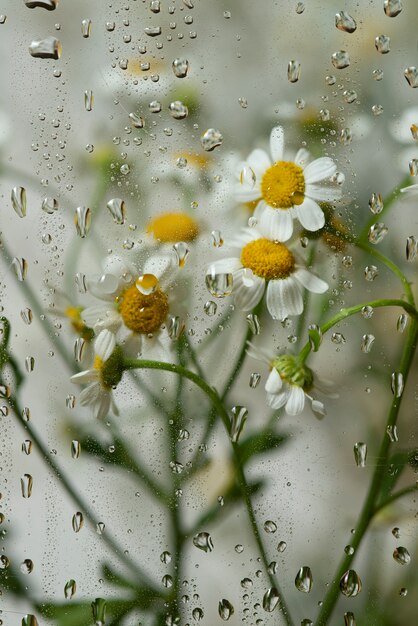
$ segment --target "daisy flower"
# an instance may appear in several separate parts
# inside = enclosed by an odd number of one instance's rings
[[[266,291],[266,306],[273,319],[282,320],[291,315],[300,315],[303,310],[303,287],[314,293],[324,293],[328,288],[328,284],[297,264],[295,256],[285,244],[275,240],[272,234],[273,228],[262,225],[260,227],[245,229],[236,242],[232,242],[232,247],[238,247],[239,251],[235,256],[216,261],[209,266],[207,273],[207,285],[215,282],[218,275],[232,274],[233,280],[232,290],[238,307],[245,311],[252,310],[260,301]]]
[[[249,356],[263,361],[269,365],[270,372],[265,385],[267,403],[272,409],[277,410],[284,407],[287,414],[293,416],[303,412],[306,401],[310,402],[311,409],[316,417],[321,418],[326,415],[324,404],[311,396],[311,392],[314,388],[314,373],[307,365],[299,363],[295,356],[284,354],[275,358],[248,342],[249,348],[247,352]]]
[[[87,282],[89,292],[103,303],[88,307],[81,312],[83,321],[97,332],[106,329],[116,332],[120,331],[120,337],[128,350],[132,350],[136,353],[151,349],[164,356],[170,348],[171,342],[166,326],[166,321],[169,313],[171,289],[169,283],[170,273],[174,271],[174,263],[171,257],[161,255],[148,258],[141,270],[117,256],[110,257],[107,261],[102,275],[94,277]]]
[[[328,180],[336,173],[336,165],[330,157],[321,157],[307,164],[309,153],[303,148],[298,151],[293,161],[284,161],[284,135],[283,128],[279,126],[272,129],[270,137],[270,147],[271,157],[264,151],[260,149],[253,150],[245,163],[241,164],[240,175],[240,183],[236,190],[236,200],[243,202],[258,201],[254,215],[260,225],[270,230],[273,239],[286,242],[293,234],[293,219],[298,219],[304,228],[310,231],[315,231],[323,227],[325,223],[324,213],[317,202],[333,202],[341,196],[340,190],[321,186],[316,183]]]
[[[94,349],[95,355],[92,368],[81,372],[71,377],[71,382],[79,384],[89,384],[80,394],[80,404],[83,406],[92,406],[94,417],[100,419],[106,417],[111,407],[114,413],[119,414],[113,401],[112,390],[120,381],[122,377],[123,371],[122,363],[123,359],[122,350],[116,343],[116,338],[113,333],[105,329],[100,332],[94,343]]]
[[[52,306],[48,309],[50,313],[58,317],[65,318],[70,324],[74,332],[86,341],[91,341],[94,337],[94,330],[86,325],[83,320],[81,314],[84,308],[73,303],[72,303],[68,297],[62,292],[58,290],[55,290],[55,301]]]

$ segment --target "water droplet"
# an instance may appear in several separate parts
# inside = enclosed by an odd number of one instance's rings
[[[409,551],[404,547],[399,546],[395,549],[393,553],[393,557],[395,561],[402,565],[409,564],[411,560],[411,557]]]
[[[185,328],[185,322],[181,317],[177,316],[170,316],[168,321],[167,330],[169,337],[174,341],[178,340],[183,333]]]
[[[316,324],[311,324],[308,328],[309,343],[313,352],[317,352],[321,344],[322,340],[322,332],[320,327]]]
[[[409,66],[411,67],[407,67],[404,71],[404,75],[409,85],[413,88],[417,88],[418,86],[418,69],[413,66]]]
[[[366,267],[364,270],[364,275],[366,280],[370,282],[374,281],[378,275],[379,274],[377,266],[371,265]]]
[[[102,522],[98,522],[96,525],[96,533],[100,535],[102,535],[104,532],[105,528],[105,524]]]
[[[172,63],[172,68],[174,73],[177,78],[182,78],[186,77],[189,69],[189,64],[188,60],[180,58],[176,58]]]
[[[275,533],[277,530],[277,526],[275,522],[271,520],[266,520],[264,523],[264,528],[265,532],[270,533]]]
[[[294,83],[296,83],[299,79],[300,78],[301,66],[300,62],[296,60],[290,60],[288,63],[287,75],[289,82]]]
[[[400,530],[398,527],[394,527],[392,530],[392,534],[395,538],[399,539],[401,535]]]
[[[418,242],[414,236],[410,236],[407,238],[406,247],[406,259],[411,262],[415,259],[418,251]]]
[[[275,587],[270,587],[266,592],[263,597],[263,603],[262,601],[263,609],[267,612],[271,612],[275,609],[279,602],[280,597],[278,591]]]
[[[253,585],[253,583],[251,579],[249,578],[243,578],[240,583],[242,588],[247,589],[251,589]]]
[[[203,611],[200,607],[196,607],[192,612],[192,616],[195,621],[200,621],[202,620],[204,616],[204,612]]]
[[[162,583],[165,588],[171,588],[173,585],[173,579],[171,575],[167,574],[162,577]]]
[[[22,618],[22,626],[39,626],[39,624],[36,617],[32,614],[27,614],[26,616]]]
[[[238,101],[241,107],[241,108],[245,109],[248,108],[248,102],[246,98],[242,97],[238,98]]]
[[[284,541],[280,541],[277,547],[277,551],[281,553],[282,553],[286,550],[287,546],[287,543]]]
[[[84,518],[82,513],[78,511],[73,515],[72,520],[72,527],[75,533],[78,533],[82,528],[84,524]]]
[[[397,322],[397,331],[401,333],[403,333],[407,325],[408,321],[408,316],[405,314],[401,314],[398,319]]]
[[[30,411],[28,407],[24,407],[22,411],[22,417],[24,421],[30,421]],[[7,397],[9,397],[8,395]]]
[[[386,429],[386,432],[391,442],[394,443],[398,442],[397,426],[395,425],[388,425]]]
[[[206,553],[212,551],[214,547],[212,539],[208,532],[200,532],[193,537],[193,545]]]
[[[250,388],[252,388],[253,389],[257,387],[261,379],[261,375],[259,373],[255,372],[254,372],[250,374],[249,384]]]
[[[354,18],[344,11],[341,11],[335,15],[335,24],[338,29],[344,32],[350,33],[354,33],[357,27],[356,20],[355,22]]]
[[[77,440],[72,440],[71,445],[71,455],[73,459],[75,459],[79,458],[81,450],[81,445],[79,441]]]
[[[107,208],[108,208],[112,216],[115,223],[121,225],[125,223],[126,217],[126,208],[124,200],[118,198],[114,198],[109,200],[107,204]]]
[[[330,119],[331,118],[329,109],[321,109],[319,112],[320,119],[325,122],[329,121]]]
[[[75,283],[78,289],[79,293],[84,294],[87,292],[87,287],[86,278],[85,274],[81,273],[82,272],[77,272],[75,276]]]
[[[385,35],[380,35],[375,38],[375,46],[377,51],[382,54],[386,54],[390,52],[390,37]]]
[[[58,60],[61,56],[62,51],[62,47],[60,41],[54,37],[50,36],[42,40],[35,40],[30,44],[29,49],[30,54],[32,57],[44,59],[53,59]]]
[[[172,558],[170,552],[166,551],[165,551],[161,553],[160,558],[161,562],[165,564],[169,564],[171,562]]]
[[[261,331],[261,329],[258,315],[256,314],[251,314],[253,313],[246,315],[246,319],[249,327],[251,331],[254,335],[259,335]]]
[[[41,209],[48,214],[52,214],[58,210],[59,206],[58,201],[55,199],[51,197],[45,197],[42,202]]]
[[[383,70],[379,69],[377,69],[372,71],[372,76],[375,81],[381,81],[383,78],[384,74]]]
[[[96,598],[91,604],[93,618],[95,626],[104,626],[105,622],[106,606],[106,600],[100,598]]]
[[[169,464],[170,470],[171,468],[172,473],[177,474],[181,474],[184,470],[184,465],[181,463],[177,461],[171,461]]]
[[[138,129],[142,129],[144,126],[144,119],[139,115],[133,112],[129,113],[129,118],[133,127]]]
[[[391,376],[391,389],[393,394],[396,398],[400,398],[403,392],[404,385],[404,381],[403,374],[400,372],[393,372]]]
[[[232,292],[233,282],[233,278],[232,273],[225,273],[217,274],[215,272],[206,275],[205,280],[206,286],[211,295],[217,298],[223,298],[230,295]]]
[[[91,226],[91,212],[89,208],[84,206],[76,207],[74,221],[76,228],[77,235],[81,237],[81,238],[85,238],[89,231]]]
[[[354,90],[345,90],[343,93],[343,97],[346,102],[350,104],[356,101],[358,96],[357,97],[357,92]]]
[[[31,453],[32,447],[32,441],[30,440],[27,440],[23,441],[21,449],[23,450],[21,451],[27,455],[28,455]]]
[[[333,333],[331,337],[331,340],[334,344],[341,345],[346,343],[346,340],[343,334],[341,333]]]
[[[414,140],[418,140],[418,125],[414,123],[413,122],[410,127],[411,134]]]
[[[377,222],[371,226],[368,234],[368,238],[369,242],[375,245],[381,242],[385,237],[388,232],[388,229],[385,224],[381,222]]]
[[[25,308],[20,311],[20,314],[22,319],[25,324],[30,325],[32,322],[33,318],[33,314],[31,309],[29,308]]]
[[[91,23],[92,25],[91,19],[83,19],[81,23],[81,31],[83,38],[89,38],[89,37],[91,33]]]
[[[148,106],[151,113],[157,113],[161,112],[162,106],[160,102],[155,100],[155,101],[150,102]]]
[[[298,572],[295,579],[295,585],[298,590],[305,593],[309,593],[311,590],[313,581],[312,577],[312,573],[310,567],[306,566],[302,566]]]
[[[241,554],[244,550],[244,548],[242,544],[237,544],[234,549],[236,553]]]
[[[348,52],[344,50],[340,50],[332,54],[331,59],[332,65],[337,69],[343,69],[349,66],[350,64],[350,58]]]
[[[366,319],[370,319],[372,317],[373,313],[374,312],[373,307],[367,305],[367,306],[362,307],[361,312],[362,316]]]
[[[69,579],[71,580],[67,581],[64,587],[64,595],[65,599],[71,599],[74,595],[76,592],[76,583],[74,579]]]
[[[50,11],[55,10],[59,3],[59,0],[24,0],[25,2],[26,7],[31,8],[31,9],[39,7],[39,8],[43,8]]]
[[[352,612],[346,612],[344,615],[344,626],[356,626],[356,623],[354,615]]]
[[[384,110],[382,105],[376,104],[372,106],[372,111],[373,115],[378,116],[382,114],[383,114]]]
[[[33,479],[31,475],[29,474],[24,474],[21,478],[20,480],[21,484],[21,490],[23,498],[30,498],[32,494],[33,483]]]
[[[370,352],[375,340],[375,336],[371,334],[366,334],[362,336],[361,347],[362,352],[366,353]]]
[[[205,303],[204,308],[204,312],[210,317],[214,316],[216,314],[217,310],[217,306],[216,302],[210,300]]]
[[[188,109],[186,105],[185,105],[180,101],[174,101],[170,103],[169,108],[170,113],[173,118],[176,119],[180,120],[186,118],[188,115]]]
[[[416,176],[418,173],[418,159],[414,158],[410,160],[409,165],[409,171],[411,176]]]
[[[179,267],[182,268],[185,266],[190,250],[188,246],[185,242],[178,242],[173,245],[173,248],[176,255]]]
[[[395,17],[401,12],[403,7],[402,5],[402,1],[400,0],[384,0],[384,10],[385,14],[389,17]]]
[[[25,559],[20,565],[20,570],[22,573],[27,575],[31,573],[33,570],[34,565],[32,560],[30,559]]]
[[[21,187],[14,187],[11,192],[11,200],[13,208],[18,216],[22,218],[26,216],[27,205],[26,198],[26,192],[25,188]]]
[[[213,246],[217,248],[222,247],[224,243],[224,241],[222,237],[221,231],[217,230],[213,230],[211,233],[212,241]]]
[[[90,112],[93,108],[94,99],[92,90],[86,90],[84,93],[84,102],[85,110]]]
[[[377,193],[373,193],[369,200],[369,205],[370,211],[374,214],[380,214],[383,209],[383,199],[381,195]]]
[[[365,467],[366,465],[367,453],[367,444],[366,444],[362,442],[357,442],[354,446],[354,456],[357,467]]]
[[[345,554],[350,555],[350,556],[354,554],[355,550],[354,549],[351,545],[346,545],[344,549]]]
[[[223,141],[223,136],[219,131],[209,127],[201,137],[200,140],[202,146],[205,151],[213,151],[217,147],[221,145]]]
[[[347,597],[355,597],[360,593],[362,588],[362,584],[360,579],[358,575],[355,571],[350,569],[341,577],[340,582],[340,587],[341,593]]]
[[[3,398],[10,398],[11,396],[11,389],[10,387],[6,385],[0,384],[0,397]]]
[[[232,604],[226,599],[222,599],[219,603],[218,608],[218,612],[220,617],[225,621],[229,620],[229,619],[234,613],[234,608]]]
[[[161,33],[161,27],[157,26],[155,27],[148,27],[144,28],[144,33],[149,36],[151,37],[155,37],[160,35]]]
[[[237,406],[232,407],[230,420],[231,420],[230,432],[230,436],[232,443],[237,443],[245,425],[246,420],[248,415],[248,411],[246,407],[241,406],[237,405]]]

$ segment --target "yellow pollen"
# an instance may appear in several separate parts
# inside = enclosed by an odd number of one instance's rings
[[[118,299],[118,305],[119,311],[126,326],[135,333],[140,334],[147,334],[155,332],[159,329],[164,322],[169,310],[167,295],[159,289],[157,289],[148,295],[141,293],[135,284],[125,290]]]
[[[251,269],[256,276],[269,280],[286,278],[293,272],[295,264],[295,260],[293,255],[285,245],[279,242],[275,242],[265,238],[261,238],[250,242],[243,247],[241,254],[241,262],[244,268]]]
[[[102,369],[104,362],[98,355],[96,355],[93,364],[93,368],[100,371]]]
[[[165,213],[153,219],[148,225],[147,232],[152,233],[155,239],[164,243],[173,243],[181,241],[187,242],[192,241],[196,238],[199,233],[199,227],[197,223],[192,217],[185,213],[175,212],[171,213]]]
[[[265,171],[261,183],[261,194],[266,203],[273,208],[282,209],[288,209],[296,204],[300,204],[303,202],[305,189],[305,181],[302,168],[292,162],[282,161],[278,161]]]

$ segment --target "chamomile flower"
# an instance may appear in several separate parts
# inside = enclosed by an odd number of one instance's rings
[[[145,230],[155,242],[161,244],[174,244],[178,242],[190,243],[196,240],[201,230],[201,226],[197,220],[190,214],[182,211],[168,211],[170,212],[160,213],[149,221]]]
[[[272,409],[277,410],[283,407],[288,415],[294,416],[303,412],[306,401],[310,402],[311,408],[316,417],[321,418],[326,415],[324,404],[310,396],[314,388],[314,373],[307,365],[299,363],[295,356],[284,354],[277,357],[273,357],[249,343],[248,354],[252,357],[267,363],[270,368],[270,372],[265,385],[267,403]]]
[[[90,306],[82,311],[82,318],[87,325],[93,327],[96,332],[105,328],[114,332],[120,332],[120,338],[128,350],[139,352],[152,349],[165,356],[171,343],[165,323],[169,313],[171,292],[169,280],[174,271],[173,258],[161,255],[148,258],[141,270],[117,256],[110,257],[105,265],[104,273],[88,281],[88,289],[93,296],[103,301],[102,304]]]
[[[123,372],[122,364],[123,360],[122,349],[117,345],[115,335],[106,328],[99,333],[94,343],[94,349],[95,355],[92,368],[89,369],[72,376],[71,381],[78,384],[89,384],[80,394],[80,404],[83,406],[91,406],[95,417],[99,419],[106,417],[111,407],[115,414],[119,413],[113,401],[112,390],[120,382]]]
[[[246,162],[240,165],[240,183],[236,189],[236,200],[243,202],[258,201],[254,215],[261,226],[269,229],[274,240],[287,241],[293,234],[293,219],[298,219],[304,228],[310,231],[315,231],[323,227],[325,223],[324,213],[317,202],[333,202],[342,195],[339,189],[321,186],[316,183],[328,180],[336,173],[336,165],[330,157],[321,157],[307,164],[309,153],[303,148],[298,151],[293,161],[284,160],[284,132],[281,126],[273,128],[270,137],[270,146],[271,158],[264,150],[256,149],[251,152]]]
[[[74,332],[86,341],[91,341],[94,337],[94,330],[85,324],[81,316],[83,309],[84,308],[71,302],[69,298],[65,294],[58,290],[55,290],[55,296],[53,305],[49,309],[50,313],[67,320],[70,324]]]
[[[272,227],[268,228],[262,227],[245,229],[237,241],[230,244],[234,247],[238,247],[237,255],[216,261],[209,266],[207,273],[209,282],[216,279],[218,274],[232,274],[233,280],[233,290],[236,305],[244,311],[252,310],[260,301],[266,291],[266,306],[273,319],[282,320],[291,315],[300,315],[303,310],[303,287],[314,293],[324,293],[328,288],[327,283],[297,264],[295,256],[285,244],[274,239],[272,235]]]

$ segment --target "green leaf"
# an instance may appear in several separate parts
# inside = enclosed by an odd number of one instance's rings
[[[288,437],[287,435],[278,435],[271,430],[267,430],[251,435],[242,441],[241,439],[237,448],[239,452],[240,458],[243,464],[247,463],[254,456],[264,454],[269,451],[276,449],[286,441]]]

